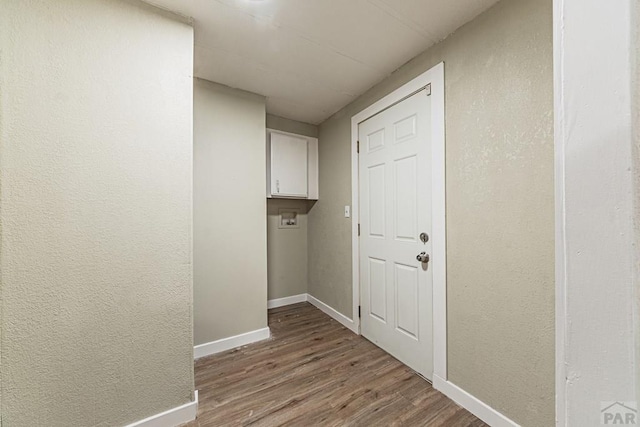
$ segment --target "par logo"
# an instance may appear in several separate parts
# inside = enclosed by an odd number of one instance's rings
[[[637,402],[601,402],[601,425],[637,426],[638,424],[638,419]]]

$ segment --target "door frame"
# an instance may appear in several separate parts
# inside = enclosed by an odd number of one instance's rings
[[[430,69],[371,105],[352,117],[351,122],[352,196],[352,274],[353,299],[352,316],[356,332],[360,334],[361,328],[359,315],[360,297],[360,279],[359,262],[360,252],[358,231],[360,219],[359,194],[358,128],[360,123],[407,98],[430,85],[432,107],[431,111],[432,169],[432,229],[445,230],[445,232],[440,234],[432,233],[432,258],[431,262],[433,277],[433,379],[447,380],[447,341],[446,258],[445,162],[445,117],[444,62],[441,62]]]

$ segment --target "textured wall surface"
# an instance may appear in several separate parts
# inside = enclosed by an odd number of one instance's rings
[[[130,1],[106,0],[29,1],[0,0],[1,103],[0,144],[0,202],[2,294],[2,426],[91,426],[124,425],[189,402],[193,391],[191,188],[192,164],[192,27],[150,7]]]
[[[301,200],[267,199],[268,253],[268,300],[308,293],[308,264],[307,255],[308,251],[307,230],[308,212],[315,202]],[[318,126],[287,119],[268,114],[266,120],[267,128],[318,138]],[[279,210],[283,208],[290,208],[297,209],[299,213],[299,229],[278,229]]]
[[[195,345],[202,344],[267,327],[267,279],[266,154],[265,99],[257,95],[233,89],[197,78],[194,89],[194,324]]]
[[[445,61],[446,105],[448,308],[449,380],[524,426],[554,425],[554,247],[552,1],[548,0],[510,0],[502,1],[443,41],[412,60],[320,126],[319,154],[321,199],[309,213],[309,291],[314,296],[351,318],[351,224],[343,215],[343,206],[351,203],[350,137],[350,117],[439,62]]]
[[[348,317],[352,318],[352,296],[351,219],[344,218],[344,205],[351,205],[351,116],[369,105],[366,101],[362,104],[350,105],[319,126],[319,181],[320,199],[309,213],[308,285],[309,293]]]
[[[267,128],[288,132],[317,138],[319,130],[318,126],[311,124],[283,118],[275,115],[267,114],[266,119],[266,124]]]
[[[307,257],[308,248],[307,241],[308,204],[313,203],[302,200],[267,199],[268,261],[268,300],[307,293],[308,262]],[[298,212],[298,228],[282,229],[278,227],[280,219],[279,214],[280,209],[292,209]]]

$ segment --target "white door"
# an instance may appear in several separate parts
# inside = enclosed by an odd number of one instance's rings
[[[360,248],[361,332],[365,337],[428,379],[432,379],[433,365],[432,274],[429,262],[421,262],[416,257],[423,252],[431,256],[431,242],[422,243],[420,233],[432,234],[431,201],[431,101],[425,89],[359,124]]]

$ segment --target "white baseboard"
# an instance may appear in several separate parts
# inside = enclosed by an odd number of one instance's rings
[[[433,376],[433,385],[435,389],[440,391],[459,405],[472,413],[486,423],[493,427],[519,427],[519,425],[496,410],[454,384],[435,375]]]
[[[195,390],[194,395],[194,401],[185,404],[152,416],[128,425],[127,427],[174,427],[191,421],[196,419],[198,403],[198,390]]]
[[[356,327],[355,322],[337,311],[323,302],[312,296],[307,294],[309,304],[310,303],[349,329],[354,333],[359,334]]]
[[[199,345],[194,347],[194,359],[200,358],[243,346],[249,344],[271,338],[270,329],[267,327],[262,329],[257,330],[238,335]]]
[[[268,301],[268,309],[290,305],[302,302],[308,302],[310,303],[349,329],[354,333],[359,334],[356,328],[355,322],[337,311],[323,302],[308,294],[300,294],[297,295]]]
[[[270,331],[268,327],[262,329],[200,345],[194,346],[194,359],[198,359],[204,357],[239,347],[270,338]],[[353,321],[321,301],[308,294],[297,295],[268,301],[268,309],[304,302],[308,302],[316,307],[358,335],[355,324]]]
[[[307,294],[306,293],[282,298],[269,300],[267,308],[270,309],[294,304],[308,301]]]

